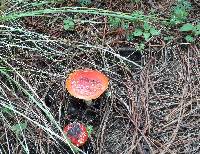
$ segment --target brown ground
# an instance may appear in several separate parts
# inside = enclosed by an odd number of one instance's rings
[[[1,102],[0,107],[9,102],[13,105],[22,113],[31,119],[52,129],[59,133],[55,126],[50,122],[41,109],[28,98],[27,94],[23,91],[22,87],[28,90],[36,100],[43,102],[47,106],[55,119],[63,126],[69,122],[78,121],[88,125],[92,125],[94,129],[88,142],[81,148],[85,153],[92,154],[125,154],[188,153],[198,153],[199,149],[199,130],[200,70],[199,43],[186,43],[176,28],[169,30],[163,29],[161,35],[155,37],[145,43],[145,48],[142,54],[136,50],[136,46],[142,39],[136,39],[130,42],[126,40],[127,32],[121,28],[113,28],[109,26],[107,17],[94,15],[78,14],[56,14],[39,17],[27,17],[11,22],[7,22],[2,24],[8,27],[0,27],[0,55],[1,66],[9,68],[14,68],[15,70],[8,73],[14,82],[4,73],[0,72],[0,100]],[[29,120],[27,128],[22,136],[18,136],[10,130],[11,126],[20,121],[25,121],[24,117],[17,114],[14,117],[1,110],[0,129],[0,150],[6,153],[10,150],[11,153],[25,153],[19,141],[25,138],[29,148],[33,154],[40,153],[71,153],[67,145],[58,139],[54,140],[50,135]],[[90,68],[99,70],[105,73],[110,79],[109,89],[89,107],[81,100],[76,99],[66,92],[64,85],[66,77],[72,71],[81,68]],[[142,1],[137,4],[126,1],[113,0],[101,1],[99,0],[92,3],[89,7],[93,7],[124,12],[130,12],[133,10],[143,10],[146,15],[152,8],[164,18],[169,16],[171,5],[172,7],[175,1]],[[77,24],[74,31],[68,31],[64,30],[62,21],[60,17],[65,18],[69,16],[84,20],[93,20],[101,23],[95,23]],[[199,19],[198,1],[192,1],[193,7],[188,20]],[[70,1],[57,4],[51,4],[51,7],[74,6],[79,6],[78,2]],[[164,41],[164,36],[173,35],[177,36],[170,42]],[[23,31],[12,31],[9,27],[21,27]],[[143,67],[141,68],[135,65],[134,61]],[[22,86],[16,85],[15,81]]]

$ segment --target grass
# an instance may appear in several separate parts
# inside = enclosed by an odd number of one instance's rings
[[[199,15],[195,11],[196,3],[183,0],[168,5],[163,1],[154,4],[163,15],[156,11],[152,13],[151,4],[141,1],[137,2],[127,1],[127,5],[120,1],[104,2],[91,2],[85,7],[81,7],[79,3],[56,1],[40,1],[42,2],[4,0],[1,5],[0,28],[0,130],[0,151],[7,153],[31,153],[34,148],[34,153],[125,153],[198,153],[199,128],[198,124],[199,114],[199,100],[200,96],[199,85],[199,47],[199,21],[194,15]],[[75,69],[85,68],[86,67],[96,69],[104,72],[110,79],[110,84],[106,94],[94,101],[94,106],[85,107],[82,101],[74,98],[67,93],[64,86],[67,75]],[[62,130],[65,125],[74,121],[79,121],[93,128],[88,142],[84,147],[76,148],[70,143]]]
[[[3,75],[15,86],[17,86],[17,90],[21,91],[30,102],[31,104],[35,104],[40,110],[44,112],[47,117],[47,118],[53,126],[54,127],[60,132],[61,132],[62,136],[59,135],[54,131],[49,128],[48,129],[48,124],[43,125],[33,120],[29,117],[20,111],[16,109],[12,102],[7,102],[9,103],[1,102],[4,104],[1,104],[3,108],[7,109],[15,114],[15,115],[20,116],[21,116],[34,125],[37,126],[45,131],[56,141],[56,137],[66,143],[70,147],[73,152],[74,153],[75,153],[74,150],[78,149],[72,145],[68,140],[65,135],[64,135],[61,127],[50,112],[46,105],[45,104],[39,97],[35,92],[35,91],[29,83],[25,80],[23,76],[20,75],[18,71],[17,71],[8,63],[4,60],[2,59],[4,63],[5,63],[9,66],[7,67],[11,67],[13,73],[16,73],[23,82],[27,87],[27,89],[24,89],[21,84],[13,79],[13,78],[2,69],[0,70],[1,74],[2,75]],[[21,131],[22,135],[23,133],[23,132],[20,124],[22,123],[18,122],[19,125],[17,129],[15,126],[15,132],[18,131],[19,131],[17,137]],[[27,148],[27,144],[25,150],[26,153],[30,153]],[[30,106],[35,106],[33,105],[32,105]],[[25,111],[23,112],[28,112],[26,111]]]
[[[60,7],[62,8],[57,8],[45,9],[30,11],[19,13],[12,13],[5,16],[2,16],[0,19],[0,21],[4,21],[15,20],[19,18],[33,16],[41,16],[47,14],[65,13],[74,13],[87,14],[105,16],[114,17],[123,19],[131,21],[135,21],[135,20],[139,21],[143,21],[147,18],[149,17],[152,19],[157,19],[156,17],[152,16],[148,16],[136,14],[136,16],[134,16],[134,14],[125,13],[121,12],[117,12],[101,9],[94,8],[80,7]]]

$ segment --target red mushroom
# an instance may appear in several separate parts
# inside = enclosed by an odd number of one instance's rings
[[[109,80],[104,74],[96,70],[89,69],[85,69],[81,70],[82,69],[78,70],[77,70],[70,74],[66,81],[66,87],[69,93],[73,96],[77,98],[82,99],[88,101],[90,101],[97,98],[108,88]]]
[[[65,125],[63,132],[64,130],[64,134],[66,134],[69,139],[70,139],[71,143],[78,147],[84,145],[84,144],[87,140],[88,139],[88,135],[86,127],[83,124],[76,122],[69,124],[66,126]]]

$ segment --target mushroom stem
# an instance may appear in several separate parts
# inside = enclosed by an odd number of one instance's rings
[[[91,101],[93,100],[85,100],[85,103],[89,106],[91,106],[93,102]]]

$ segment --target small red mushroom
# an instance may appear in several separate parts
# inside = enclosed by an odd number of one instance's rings
[[[84,145],[85,141],[86,142],[88,138],[88,134],[86,128],[83,124],[76,122],[69,124],[63,128],[65,129],[63,130],[64,134],[66,134],[69,139],[70,139],[71,143],[78,147]]]
[[[77,98],[82,99],[88,101],[90,101],[97,98],[108,88],[109,80],[104,74],[96,70],[88,69],[79,69],[81,70],[77,70],[70,74],[66,81],[66,87],[69,93],[73,96]]]

